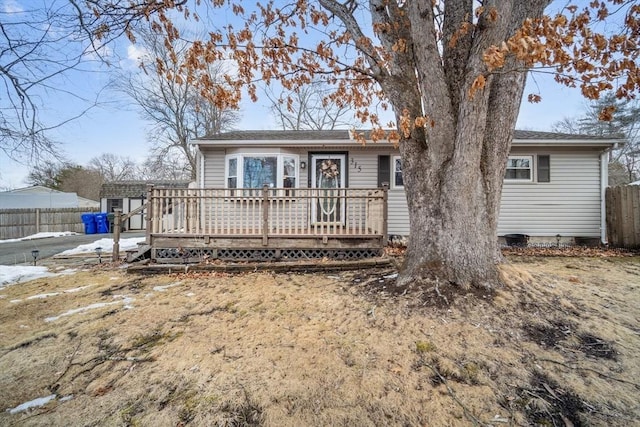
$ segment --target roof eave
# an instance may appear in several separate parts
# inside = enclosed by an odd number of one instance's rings
[[[544,146],[567,147],[611,147],[624,144],[624,139],[567,139],[563,140],[559,139],[514,139],[512,145],[517,146]]]
[[[197,139],[189,143],[203,147],[218,147],[222,148],[243,147],[297,147],[301,148],[306,147],[316,147],[320,148],[327,147],[365,147],[362,143],[356,140],[280,140],[276,139],[262,140],[215,140]],[[585,147],[611,147],[624,144],[624,139],[573,139],[569,140],[541,139],[513,139],[513,146],[535,146],[574,147],[578,146]],[[394,144],[387,141],[367,141],[367,147],[388,148],[394,148]]]

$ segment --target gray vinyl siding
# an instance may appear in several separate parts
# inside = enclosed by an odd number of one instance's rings
[[[527,155],[546,154],[550,155],[550,171],[551,179],[549,183],[519,183],[504,181],[498,229],[498,235],[517,233],[527,234],[531,236],[575,236],[600,237],[600,169],[599,152],[594,150],[568,151],[551,150],[534,152],[517,149],[511,153],[517,155]]]
[[[367,147],[361,150],[351,152],[349,160],[349,187],[373,188],[377,187],[378,181],[377,173],[378,169],[378,155],[398,155],[398,152],[377,150],[370,147]],[[409,235],[409,218],[405,192],[402,188],[395,189],[391,187],[388,193],[388,234],[393,235]],[[361,167],[361,170],[356,167]],[[351,160],[353,157],[353,164]]]
[[[504,182],[498,230],[499,235],[521,233],[533,236],[575,236],[600,237],[600,180],[599,149],[561,149],[541,147],[533,148],[513,147],[512,155],[549,155],[551,182],[547,183],[520,183]],[[350,148],[347,160],[348,184],[350,188],[373,188],[377,186],[378,155],[398,155],[397,151],[368,146],[364,148]],[[388,233],[392,235],[409,235],[409,217],[404,189],[391,187],[388,194]],[[204,148],[203,152],[205,159],[204,166],[205,188],[225,188],[225,155],[235,149],[212,149]],[[289,148],[277,152],[297,154],[300,162],[306,162],[308,167],[299,170],[299,188],[308,187],[309,152],[342,152],[348,150],[337,148],[326,150],[302,147],[293,149]]]
[[[226,187],[225,182],[225,150],[220,149],[218,150],[212,150],[208,149],[203,151],[203,155],[205,156],[204,167],[204,188],[222,188]]]

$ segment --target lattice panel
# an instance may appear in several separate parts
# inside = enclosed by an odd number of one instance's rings
[[[295,261],[314,260],[326,258],[340,260],[353,260],[364,259],[381,256],[382,249],[286,249],[282,250],[270,249],[220,249],[188,248],[156,248],[154,257],[160,262],[193,263],[216,259],[228,261]]]
[[[381,249],[345,249],[341,250],[335,249],[290,249],[290,250],[281,250],[281,260],[293,260],[293,261],[309,259],[320,259],[325,258],[343,260],[348,260],[363,259],[381,256]]]
[[[182,260],[189,259],[187,260],[199,259],[212,258],[214,253],[213,249],[191,248],[183,248],[179,249],[175,248],[159,248],[155,250],[155,258],[167,260],[169,259]]]
[[[254,249],[220,249],[218,252],[218,259],[225,260],[254,261],[270,261],[276,259],[276,250]]]

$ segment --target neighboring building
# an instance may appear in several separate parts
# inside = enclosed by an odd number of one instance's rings
[[[354,139],[348,130],[327,131],[235,131],[192,141],[198,150],[197,188],[233,188],[237,189],[262,188],[263,183],[275,188],[298,188],[321,187],[328,167],[332,168],[335,184],[341,188],[373,188],[389,182],[387,217],[389,235],[409,235],[409,221],[399,151],[389,142],[371,142],[364,146]],[[535,239],[556,241],[557,235],[564,239],[576,237],[597,238],[606,241],[605,201],[604,194],[607,183],[608,151],[622,140],[591,136],[529,131],[516,131],[507,167],[503,190],[498,232],[500,236],[508,234],[526,234]]]
[[[4,192],[0,192],[0,209],[19,209],[38,208],[43,209],[66,208],[95,208],[99,207],[99,202],[77,196],[76,193],[63,192],[43,186],[31,186],[12,190]]]
[[[138,208],[144,204],[146,199],[146,194],[148,185],[153,185],[168,188],[187,188],[189,185],[189,181],[113,181],[102,184],[100,195],[100,208],[101,212],[111,213],[116,209],[121,209],[124,215]],[[129,230],[143,230],[146,226],[145,217],[143,211],[139,214],[134,216],[125,224],[125,228]]]

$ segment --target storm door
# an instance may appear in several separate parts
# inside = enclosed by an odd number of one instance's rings
[[[346,178],[345,174],[346,158],[346,154],[339,154],[324,153],[320,154],[311,154],[311,161],[310,169],[311,177],[311,185],[314,197],[311,204],[311,218],[313,224],[342,225],[345,223],[345,196]]]

